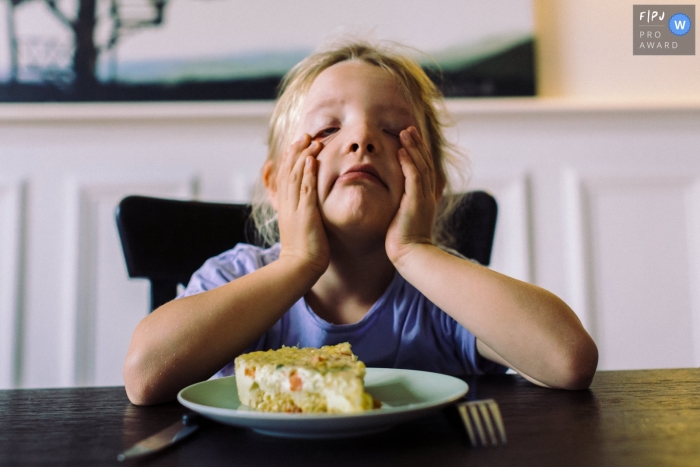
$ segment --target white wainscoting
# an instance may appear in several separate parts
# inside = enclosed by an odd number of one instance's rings
[[[102,385],[119,384],[114,372],[122,365],[128,342],[123,336],[129,336],[138,322],[144,315],[144,306],[149,306],[147,285],[140,281],[128,281],[125,267],[114,267],[123,263],[118,235],[114,227],[114,209],[121,199],[133,193],[162,197],[187,199],[194,197],[197,181],[194,175],[134,174],[128,175],[114,173],[103,177],[76,177],[68,181],[69,203],[66,226],[71,230],[67,236],[66,255],[65,296],[63,334],[62,380],[67,384],[89,385],[94,384]],[[122,336],[118,340],[112,336]]]
[[[19,339],[22,333],[21,325],[23,254],[25,250],[23,242],[24,216],[24,183],[20,180],[4,180],[0,177],[0,388],[14,387],[17,383],[19,378],[17,372],[21,363],[20,359]]]
[[[670,360],[676,366],[694,366],[698,361],[694,344],[694,332],[698,310],[692,302],[693,289],[692,267],[700,262],[691,245],[700,239],[691,233],[690,228],[700,214],[689,201],[697,180],[681,173],[676,176],[660,176],[650,173],[646,176],[619,176],[571,174],[568,178],[571,205],[569,209],[579,219],[570,219],[571,225],[567,226],[570,247],[583,261],[576,261],[577,269],[570,272],[572,292],[576,297],[587,297],[578,309],[586,316],[601,348],[601,366],[615,368],[640,368],[666,366]],[[648,310],[664,310],[664,313],[649,313]]]
[[[501,100],[451,101],[448,106],[456,122],[449,134],[471,158],[469,189],[484,189],[494,194],[499,202],[499,214],[492,268],[551,290],[570,304],[599,344],[601,369],[700,366],[700,104],[668,104],[577,102],[557,100],[507,99]],[[128,280],[114,221],[114,209],[121,198],[130,194],[236,202],[247,201],[265,155],[266,126],[271,103],[197,103],[189,104],[49,105],[1,105],[0,113],[0,388],[122,384],[121,366],[133,327],[148,311],[148,284],[142,280]]]

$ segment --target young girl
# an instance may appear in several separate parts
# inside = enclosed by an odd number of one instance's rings
[[[368,367],[408,368],[458,375],[503,372],[510,367],[533,383],[554,388],[580,389],[589,387],[597,365],[597,347],[570,308],[560,299],[539,287],[504,276],[436,245],[434,227],[448,183],[445,167],[451,156],[440,126],[441,95],[416,62],[389,48],[354,42],[319,52],[302,61],[288,74],[272,116],[268,156],[261,173],[267,199],[254,205],[254,215],[259,232],[274,246],[267,249],[244,244],[207,261],[193,277],[182,297],[166,304],[142,320],[133,334],[124,367],[126,390],[131,402],[141,405],[172,400],[184,386],[218,375],[232,375],[232,360],[241,353],[284,346],[316,347],[348,341]]]

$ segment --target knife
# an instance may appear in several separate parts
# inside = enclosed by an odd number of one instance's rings
[[[118,454],[117,459],[123,461],[154,453],[174,444],[195,432],[200,427],[197,423],[199,416],[193,413],[188,413],[183,416],[181,421],[175,423],[155,434],[142,440],[122,453]]]

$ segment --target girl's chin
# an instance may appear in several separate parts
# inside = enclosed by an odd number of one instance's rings
[[[350,234],[357,235],[381,235],[385,237],[387,230],[393,219],[398,208],[398,204],[388,196],[388,192],[380,193],[370,193],[371,190],[345,190],[342,199],[332,196],[321,202],[320,207],[324,223],[329,231],[339,234],[346,231]]]
[[[333,215],[339,219],[344,218],[351,220],[359,220],[367,218],[393,216],[399,207],[400,199],[394,199],[386,188],[377,184],[356,184],[337,187],[320,203],[321,210]]]
[[[359,241],[362,239],[377,239],[383,242],[390,223],[392,219],[376,218],[368,218],[368,216],[347,216],[339,217],[333,216],[330,218],[324,217],[324,225],[329,234],[337,238],[346,237]]]

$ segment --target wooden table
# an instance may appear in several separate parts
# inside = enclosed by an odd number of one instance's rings
[[[495,398],[500,405],[509,439],[508,446],[493,448],[469,448],[453,409],[448,409],[370,437],[328,441],[292,440],[266,437],[248,430],[206,422],[196,434],[179,445],[151,457],[128,463],[140,465],[304,466],[462,466],[627,466],[700,465],[700,369],[598,372],[590,391],[571,392],[539,388],[514,375],[472,377],[466,381],[470,384],[469,398]],[[186,409],[175,403],[151,407],[135,407],[128,402],[123,387],[19,390],[0,390],[0,465],[120,465],[116,458],[118,452],[179,419]]]

